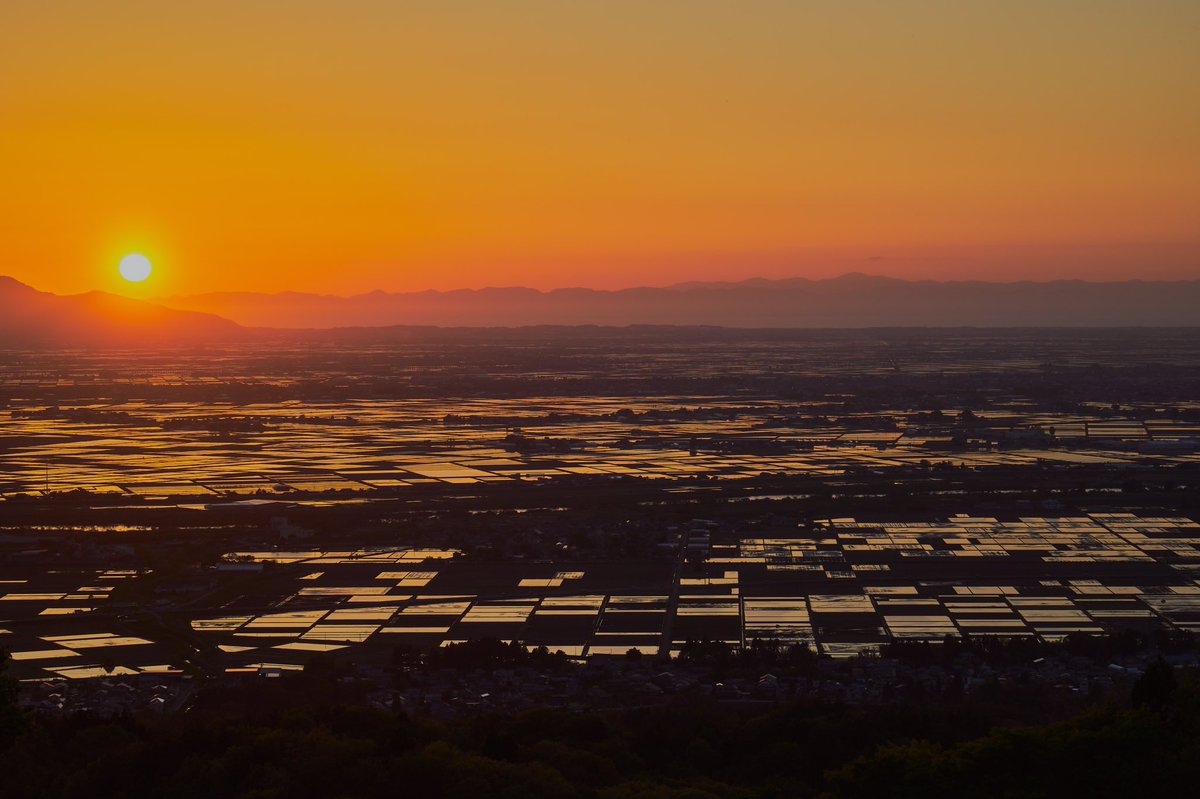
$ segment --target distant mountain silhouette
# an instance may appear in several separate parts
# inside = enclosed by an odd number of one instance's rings
[[[734,283],[686,283],[663,288],[635,288],[613,291],[572,288],[544,292],[523,287],[401,293],[374,292],[348,297],[294,293],[218,293],[172,298],[163,302],[171,307],[217,314],[248,326],[288,328],[366,327],[404,325],[468,326],[587,325],[703,325],[762,328],[828,328],[931,326],[1200,326],[1200,280],[1172,282],[1100,282],[1072,281],[999,283],[975,281],[912,281],[850,273],[834,279],[755,279]]]
[[[249,332],[235,323],[210,314],[166,308],[159,305],[100,292],[63,296],[42,292],[9,277],[0,276],[0,346],[40,346],[47,345],[77,347],[104,346],[129,346],[134,347],[181,346],[245,338]]]

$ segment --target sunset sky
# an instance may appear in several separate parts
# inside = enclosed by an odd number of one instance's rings
[[[56,293],[103,289],[153,296],[220,290],[353,292],[504,285],[621,287],[705,279],[834,275],[852,270],[921,278],[1045,279],[1200,278],[1200,2],[1189,0],[947,2],[756,0],[476,2],[394,0],[146,2],[4,0],[0,19],[0,272]],[[127,252],[145,253],[156,265],[152,279],[138,286],[120,282],[116,263]]]

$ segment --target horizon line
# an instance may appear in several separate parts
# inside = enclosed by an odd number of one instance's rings
[[[222,295],[254,295],[265,296],[302,295],[322,298],[353,299],[379,294],[390,296],[512,290],[520,290],[545,295],[558,292],[583,291],[606,294],[643,290],[698,289],[708,287],[734,287],[749,284],[772,284],[797,282],[814,283],[827,283],[853,279],[868,279],[910,284],[981,284],[1003,286],[1079,283],[1096,285],[1160,283],[1169,284],[1200,282],[1200,274],[1191,277],[1167,279],[1147,279],[1138,277],[1111,279],[1091,279],[1080,277],[1065,277],[1042,280],[1027,279],[1013,280],[997,280],[981,278],[936,279],[932,278],[906,278],[883,274],[858,271],[849,271],[837,275],[826,277],[807,277],[803,276],[773,277],[756,276],[734,280],[687,280],[664,284],[636,284],[613,288],[579,285],[563,285],[547,288],[518,284],[487,284],[449,288],[391,289],[379,288],[347,293],[325,292],[294,289],[282,289],[275,291],[232,289],[154,295],[143,298],[158,301],[183,298]]]
[[[584,291],[600,294],[613,294],[636,291],[701,290],[705,288],[728,288],[758,284],[803,283],[824,284],[853,279],[859,279],[916,285],[931,285],[1048,286],[1058,284],[1114,285],[1121,284],[1179,284],[1200,282],[1200,273],[1193,277],[1166,279],[1127,278],[1109,279],[1068,278],[1004,280],[976,278],[945,279],[925,278],[914,279],[859,271],[850,271],[828,277],[813,277],[795,276],[777,278],[757,276],[735,280],[688,280],[665,284],[638,284],[615,288],[572,285],[544,288],[515,284],[506,285],[492,284],[444,289],[433,288],[394,290],[380,288],[350,293],[339,293],[286,289],[271,291],[232,289],[166,294],[127,293],[96,288],[61,294],[43,289],[9,274],[0,273],[0,280],[7,280],[35,291],[61,297],[78,297],[93,294],[104,294],[143,302],[160,303],[172,300],[225,295],[239,295],[272,297],[296,295],[325,299],[357,299],[374,295],[395,296],[438,295],[492,291],[522,291],[546,296],[560,292]]]

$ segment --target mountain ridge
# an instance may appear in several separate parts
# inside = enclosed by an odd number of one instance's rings
[[[8,346],[136,347],[187,346],[244,339],[252,334],[243,327],[227,319],[208,313],[168,308],[157,304],[99,291],[92,291],[70,295],[58,295],[38,290],[11,277],[0,275],[0,344]]]
[[[221,292],[149,302],[98,291],[63,296],[39,291],[13,278],[0,275],[0,344],[11,346],[186,346],[302,335],[303,340],[403,339],[434,330],[535,329],[595,328],[634,331],[639,328],[779,330],[932,327],[1200,327],[1200,280],[1091,282],[1080,280],[998,282],[910,280],[852,272],[837,278],[689,282],[666,286],[606,290],[572,287],[544,291],[520,286],[392,293],[378,290],[344,297],[291,291],[277,293]]]
[[[1015,327],[1032,326],[1200,326],[1200,280],[1162,281],[1133,280],[1100,282],[1072,280],[1002,282],[909,280],[853,272],[835,278],[752,278],[741,281],[693,281],[661,287],[644,286],[613,290],[572,287],[542,290],[518,286],[403,292],[375,291],[347,296],[293,292],[266,294],[247,292],[217,292],[163,299],[168,307],[213,313],[249,327],[296,328],[383,327],[387,326],[498,327],[542,325],[695,325],[761,328],[955,326]]]

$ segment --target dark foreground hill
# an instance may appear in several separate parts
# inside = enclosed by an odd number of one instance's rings
[[[107,719],[88,715],[22,718],[13,713],[11,688],[0,693],[0,795],[13,798],[72,799],[76,797],[280,799],[388,797],[546,799],[782,799],[786,797],[886,798],[1187,796],[1200,778],[1200,704],[1193,686],[1133,692],[1133,701],[1100,702],[1061,721],[1014,722],[1032,697],[1014,703],[1002,693],[871,707],[769,703],[737,707],[704,701],[618,712],[541,710],[440,722],[398,713],[320,703],[329,687],[306,673],[275,684],[249,683],[217,709]],[[274,694],[274,710],[262,706]]]
[[[238,340],[247,337],[247,332],[238,324],[211,314],[178,310],[101,292],[64,296],[39,291],[11,278],[0,276],[0,346],[133,347],[181,346]]]
[[[758,328],[837,328],[926,326],[1031,327],[1200,326],[1200,280],[1171,282],[1096,282],[1074,281],[1000,283],[913,281],[854,274],[827,280],[752,280],[736,283],[692,283],[663,288],[633,288],[616,291],[561,289],[544,292],[527,288],[491,288],[438,292],[389,293],[380,291],[349,297],[295,293],[222,293],[177,297],[164,302],[171,307],[215,314],[253,327],[310,328],[438,325],[474,327],[545,325],[703,325]]]

